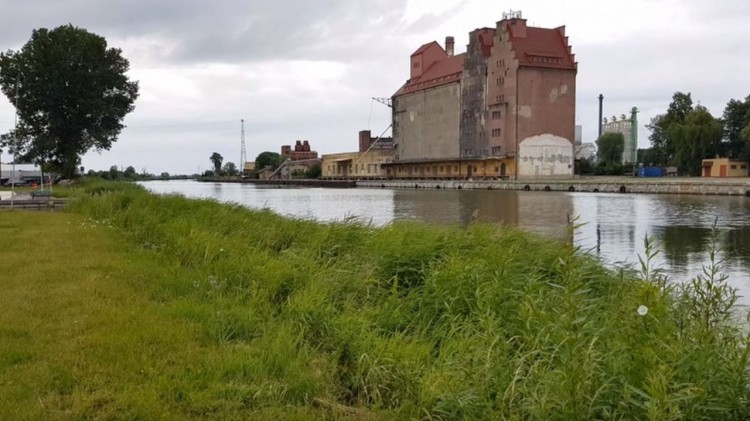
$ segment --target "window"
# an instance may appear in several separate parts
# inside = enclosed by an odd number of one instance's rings
[[[491,115],[493,120],[497,120],[501,118],[501,111],[493,111]]]
[[[501,135],[501,129],[499,128],[495,128],[497,129],[492,129],[492,137],[500,137]]]
[[[492,154],[495,155],[499,155],[501,152],[501,147],[499,146],[495,146],[497,147],[492,147]]]
[[[731,169],[734,170],[738,169],[737,168],[737,166],[735,165],[731,165]]]
[[[497,95],[496,100],[496,102],[501,103],[499,102],[504,102],[504,95],[500,94],[502,95]]]
[[[496,83],[497,81],[497,85],[502,86],[504,83],[504,78],[502,77],[498,78],[497,77]]]
[[[442,166],[441,167],[440,165],[439,170],[441,174],[444,170],[444,167]]]
[[[741,169],[747,169],[747,165],[743,164],[742,166],[741,164]]]

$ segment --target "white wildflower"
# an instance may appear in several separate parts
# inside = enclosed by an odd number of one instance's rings
[[[642,305],[638,307],[637,312],[640,316],[646,316],[648,312],[648,307],[644,305]]]

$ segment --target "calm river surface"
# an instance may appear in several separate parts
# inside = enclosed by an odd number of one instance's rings
[[[739,289],[742,305],[750,305],[750,197],[656,195],[468,190],[408,190],[303,188],[223,183],[202,183],[194,181],[150,181],[141,184],[155,193],[177,193],[190,197],[215,199],[224,202],[235,202],[251,208],[268,208],[280,214],[326,221],[355,217],[376,225],[384,225],[396,220],[420,220],[432,223],[467,225],[474,217],[481,221],[514,225],[528,231],[555,238],[566,239],[568,216],[577,216],[581,226],[574,234],[574,242],[610,263],[624,262],[637,263],[644,250],[643,241],[645,235],[653,236],[661,251],[657,262],[676,280],[687,279],[699,273],[707,260],[707,249],[711,243],[711,227],[716,219],[720,229],[725,273],[730,276],[731,284]]]

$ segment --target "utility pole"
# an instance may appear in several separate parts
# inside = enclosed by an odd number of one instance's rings
[[[245,162],[247,161],[246,151],[245,134],[244,123],[244,119],[241,119],[241,148],[240,169],[239,167],[240,176],[244,175]]]
[[[598,132],[598,138],[601,138],[602,134],[603,127],[603,102],[604,98],[603,94],[598,95],[599,105],[599,111]]]
[[[16,165],[16,149],[19,142],[18,132],[19,102],[19,85],[20,71],[16,78],[15,95],[15,115],[14,119],[15,135],[15,141],[11,151],[12,152],[12,156],[11,191],[11,208],[14,207],[15,185],[16,170],[15,172]]]

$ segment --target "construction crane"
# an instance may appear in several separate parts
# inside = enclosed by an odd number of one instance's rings
[[[389,107],[392,108],[392,98],[374,97],[371,99],[373,100]]]

